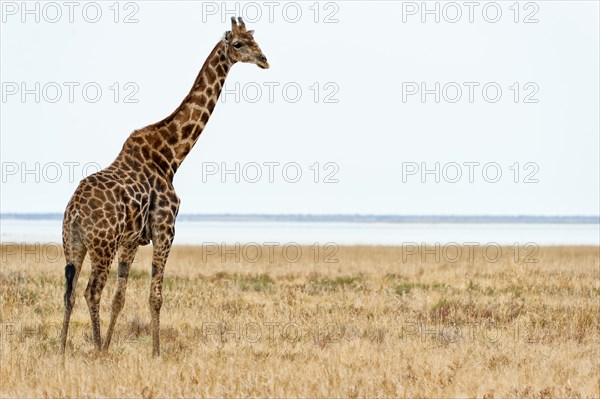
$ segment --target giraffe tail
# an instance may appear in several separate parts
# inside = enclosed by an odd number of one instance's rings
[[[65,299],[65,304],[68,304],[70,298],[71,298],[73,287],[73,283],[75,276],[76,272],[76,268],[75,267],[72,263],[68,263],[65,268],[66,287],[64,301]]]
[[[70,200],[64,215],[62,227],[62,236],[64,255],[68,264],[75,262],[74,257],[74,250],[79,241],[79,235],[78,233],[79,229],[78,222],[80,219],[79,213],[75,210],[73,213],[72,207],[72,203]]]
[[[65,274],[66,286],[64,299],[66,308],[69,304],[73,289],[74,281],[76,273],[76,268],[73,262],[73,246],[76,239],[76,222],[78,218],[77,213],[72,218],[66,217],[63,224],[63,245],[67,262],[65,269]]]

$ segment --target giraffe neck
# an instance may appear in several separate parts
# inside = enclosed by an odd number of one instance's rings
[[[214,48],[203,65],[197,77],[191,90],[177,109],[165,119],[139,131],[134,132],[126,142],[122,152],[131,155],[136,154],[141,157],[143,164],[150,163],[153,168],[171,181],[175,173],[198,139],[211,115],[221,92],[228,73],[234,63],[226,54],[226,45],[222,40]]]

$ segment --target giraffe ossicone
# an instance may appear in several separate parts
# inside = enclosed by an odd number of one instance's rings
[[[62,239],[67,264],[65,268],[66,287],[64,300],[65,312],[61,335],[60,350],[64,355],[70,319],[75,301],[77,282],[85,256],[89,254],[92,270],[84,295],[90,312],[94,343],[97,350],[108,350],[118,315],[123,308],[129,270],[139,245],[153,244],[152,273],[149,300],[154,356],[160,355],[159,325],[162,300],[162,284],[164,269],[174,237],[174,226],[180,203],[172,184],[174,175],[199,138],[216,104],[229,71],[236,62],[252,63],[263,69],[270,68],[267,59],[254,39],[253,31],[248,31],[242,19],[232,18],[231,28],[216,45],[204,63],[191,90],[180,105],[171,115],[156,123],[135,131],[128,137],[116,159],[106,168],[83,179],[70,199],[64,214]],[[101,339],[99,309],[100,297],[108,277],[111,263],[118,251],[117,287],[112,303],[111,317],[103,346]]]

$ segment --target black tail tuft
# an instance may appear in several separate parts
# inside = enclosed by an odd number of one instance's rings
[[[70,263],[66,265],[65,270],[66,285],[65,298],[65,306],[69,306],[71,294],[72,293],[74,277],[75,277],[76,270],[74,265]]]

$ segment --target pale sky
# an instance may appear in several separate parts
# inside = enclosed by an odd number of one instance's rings
[[[472,10],[463,3],[428,2],[432,14],[423,13],[421,2],[267,2],[214,2],[142,1],[114,4],[79,2],[72,10],[62,3],[30,2],[30,13],[24,12],[21,1],[2,3],[0,79],[2,83],[0,126],[2,175],[1,212],[62,212],[82,176],[112,163],[130,132],[168,116],[185,97],[207,55],[230,25],[230,15],[242,15],[272,65],[268,71],[244,64],[235,65],[226,82],[226,90],[200,139],[176,175],[174,185],[182,201],[180,213],[321,213],[487,215],[599,215],[599,2],[590,1],[501,2],[477,2]]]

